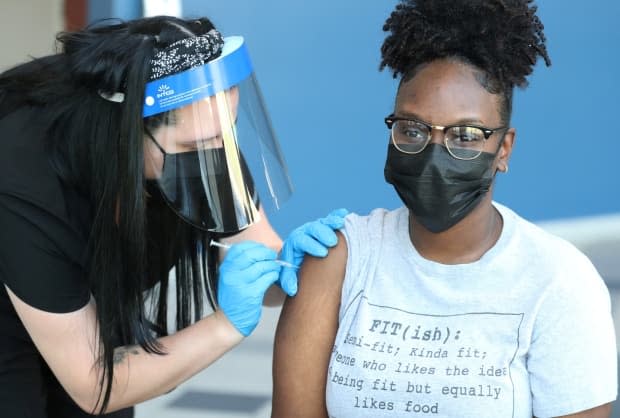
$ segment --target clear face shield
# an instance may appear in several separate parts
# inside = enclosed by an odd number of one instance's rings
[[[144,104],[145,130],[148,138],[145,143],[145,170],[147,178],[154,179],[168,205],[184,220],[201,229],[221,233],[237,232],[260,220],[259,203],[268,213],[277,209],[292,193],[290,178],[262,98],[242,36],[225,38],[222,55],[206,64],[147,83]]]

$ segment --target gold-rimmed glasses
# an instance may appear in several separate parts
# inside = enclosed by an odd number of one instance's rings
[[[443,141],[448,151],[454,158],[462,160],[472,160],[478,157],[483,151],[485,142],[497,131],[506,131],[508,127],[500,127],[492,129],[475,125],[458,125],[442,126],[432,125],[422,121],[410,118],[398,117],[392,114],[383,119],[391,133],[391,139],[394,145],[399,151],[409,154],[416,154],[423,151],[431,139],[433,130],[440,130],[443,134]]]

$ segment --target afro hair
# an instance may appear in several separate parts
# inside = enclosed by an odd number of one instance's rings
[[[382,59],[379,69],[390,68],[395,78],[399,75],[405,79],[421,64],[440,58],[457,57],[485,72],[494,84],[509,97],[514,86],[522,88],[527,86],[526,77],[531,74],[538,57],[542,57],[548,67],[550,63],[545,44],[544,27],[536,13],[537,9],[532,0],[401,0],[384,24],[383,30],[389,33],[381,47]]]

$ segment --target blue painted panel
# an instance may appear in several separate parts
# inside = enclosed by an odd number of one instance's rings
[[[142,16],[142,0],[88,0],[88,21],[93,22],[101,19],[116,18],[126,20],[138,18]]]

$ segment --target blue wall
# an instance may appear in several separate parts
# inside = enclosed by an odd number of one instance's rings
[[[384,36],[381,26],[397,1],[314,0],[230,0],[222,1],[184,0],[183,10],[186,17],[208,15],[225,35],[240,34],[246,36],[259,80],[287,161],[295,189],[293,196],[271,220],[282,234],[298,224],[326,213],[333,208],[343,206],[363,214],[375,207],[397,207],[400,202],[393,189],[382,180],[388,134],[382,120],[392,109],[396,83],[387,72],[378,73],[380,45]],[[573,0],[539,1],[539,14],[545,25],[553,67],[547,68],[539,63],[527,91],[516,91],[513,124],[517,129],[517,140],[508,175],[499,174],[495,197],[532,221],[620,212],[620,124],[620,87],[617,79],[620,63],[620,30],[615,27],[620,19],[620,2],[613,0],[586,2]]]
[[[101,19],[113,18],[128,19],[137,18],[142,15],[142,5],[140,1],[134,0],[88,0],[88,18],[89,22],[95,21]]]

